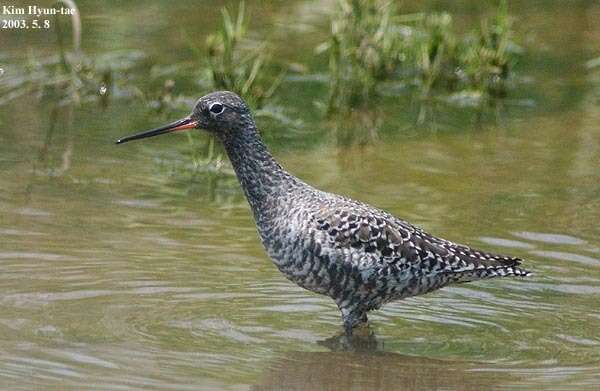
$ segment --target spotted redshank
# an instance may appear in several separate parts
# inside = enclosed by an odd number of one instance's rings
[[[251,113],[244,101],[232,92],[220,91],[211,93],[199,99],[189,116],[165,126],[120,139],[117,144],[161,134],[193,129],[202,129],[212,134],[222,142],[253,213],[258,232],[266,251],[280,271],[289,279],[305,289],[331,297],[341,311],[345,332],[349,337],[354,327],[367,322],[367,312],[379,308],[385,303],[429,292],[450,284],[506,276],[528,277],[529,272],[518,267],[522,259],[492,254],[435,237],[415,226],[384,211],[355,200],[316,189],[284,170],[273,157],[262,141]]]

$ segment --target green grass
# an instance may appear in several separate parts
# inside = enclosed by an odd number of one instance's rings
[[[438,88],[453,89],[455,81],[455,69],[460,66],[457,59],[457,39],[452,29],[452,16],[446,13],[426,15],[417,26],[413,35],[413,47],[415,52],[416,84],[419,90],[421,98],[428,98],[434,88]]]
[[[508,12],[506,1],[502,1],[495,15],[491,18],[484,19],[479,31],[474,34],[474,38],[467,42],[462,59],[461,58],[468,81],[468,86],[482,93],[491,98],[503,98],[507,96],[510,88],[509,84],[519,49],[512,41],[511,21]]]
[[[332,113],[346,107],[353,107],[376,96],[380,82],[394,77],[398,72],[406,58],[406,41],[401,28],[392,20],[396,13],[394,4],[375,0],[338,0],[337,8],[331,22],[331,33],[329,41],[319,47],[318,51],[329,51],[329,94],[327,104],[327,112]]]
[[[200,74],[201,84],[206,84],[209,90],[228,90],[239,94],[254,109],[255,115],[268,117],[290,124],[296,123],[287,117],[278,107],[269,106],[273,96],[282,82],[285,72],[272,63],[268,44],[263,41],[252,40],[248,36],[248,16],[246,10],[245,3],[241,1],[235,14],[231,13],[226,6],[221,9],[221,22],[217,31],[207,37],[204,51],[198,49],[192,44],[192,40],[188,40],[192,49],[196,53],[197,61],[201,63]],[[192,159],[196,170],[214,170],[219,171],[223,164],[223,154],[215,144],[211,137],[188,134],[188,141],[191,149]]]
[[[404,85],[408,88],[395,90],[411,92],[419,101],[437,100],[452,104],[481,106],[491,101],[507,97],[514,83],[514,67],[520,48],[512,41],[514,33],[506,2],[501,1],[493,16],[484,18],[479,29],[465,34],[456,34],[452,16],[448,13],[400,15],[394,2],[386,2],[378,0],[339,0],[331,20],[331,32],[329,40],[317,49],[329,53],[329,93],[327,104],[327,113],[344,112],[374,101],[390,86]]]
[[[247,38],[247,17],[245,9],[245,4],[242,0],[239,5],[236,15],[232,15],[226,7],[221,10],[221,24],[219,30],[207,38],[207,46],[208,70],[213,89],[233,91],[243,97],[252,107],[260,108],[271,98],[281,83],[284,73],[279,70],[273,78],[273,67],[270,63],[270,54],[266,43],[254,41]]]

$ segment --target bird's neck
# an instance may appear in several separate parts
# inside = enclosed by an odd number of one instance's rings
[[[263,142],[254,125],[235,135],[223,136],[221,139],[243,190],[257,220],[265,208],[269,208],[286,189],[297,182],[296,178],[287,173],[275,160]]]

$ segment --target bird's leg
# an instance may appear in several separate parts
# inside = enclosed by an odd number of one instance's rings
[[[351,323],[345,321],[344,324],[344,328],[345,334],[347,338],[351,338],[353,333],[353,327]]]
[[[356,307],[354,308],[342,308],[341,310],[345,333],[347,337],[351,337],[353,332],[353,328],[359,325],[367,322],[367,316],[365,312]]]

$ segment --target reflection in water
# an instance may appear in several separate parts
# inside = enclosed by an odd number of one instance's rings
[[[444,389],[479,390],[494,387],[515,379],[512,374],[486,371],[476,371],[476,364],[457,361],[449,361],[404,355],[384,351],[384,346],[371,334],[364,337],[352,338],[351,342],[342,335],[319,342],[333,349],[328,352],[291,352],[283,355],[273,362],[261,377],[261,382],[251,390],[348,390],[357,389],[380,390],[421,390]]]
[[[363,109],[345,113],[343,117],[340,113],[329,122],[329,128],[334,138],[337,145],[342,148],[355,147],[364,147],[372,143],[377,139],[379,130],[383,124],[382,117],[382,110],[378,108],[368,109]]]
[[[73,113],[74,109],[72,104],[65,106],[61,106],[57,103],[51,108],[47,127],[43,142],[37,152],[37,159],[32,160],[32,164],[30,180],[26,188],[26,193],[31,196],[37,176],[52,176],[56,177],[64,174],[70,169],[73,151],[73,143],[71,134],[71,130],[73,125]],[[56,137],[55,132],[58,130],[63,133],[62,136],[66,138],[64,148],[61,153],[61,162],[60,166],[54,168],[50,168],[50,161],[49,152],[52,148],[53,139]],[[64,121],[59,117],[64,114]]]
[[[379,350],[383,350],[383,344],[382,346],[369,326],[363,326],[355,330],[353,337],[349,338],[344,334],[337,335],[317,342],[320,345],[325,347],[334,352],[375,352]]]

